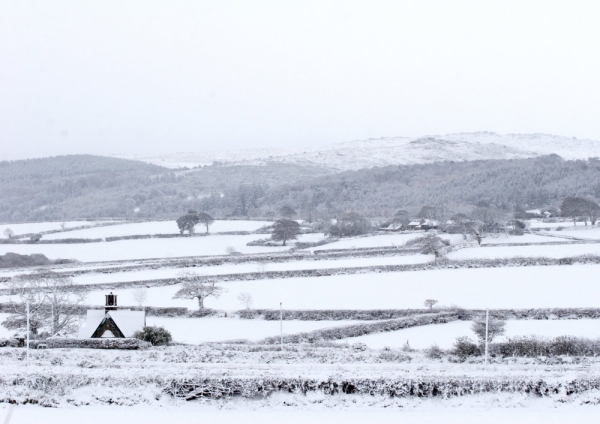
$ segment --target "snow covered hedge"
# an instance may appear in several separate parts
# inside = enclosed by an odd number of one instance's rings
[[[385,310],[282,310],[283,320],[294,320],[317,321],[325,320],[329,321],[342,320],[362,320],[366,321],[373,320],[386,320],[400,318],[415,315],[431,313],[431,310],[424,310],[410,309],[396,310],[389,309]],[[260,310],[243,310],[236,312],[240,318],[253,319],[258,315],[267,320],[280,320],[280,310],[268,310],[262,309]],[[441,312],[439,309],[432,312]]]
[[[235,379],[228,378],[210,379],[199,378],[195,379],[172,380],[165,392],[172,396],[191,400],[200,398],[219,399],[234,396],[241,396],[246,398],[265,397],[275,392],[306,394],[310,392],[319,392],[327,395],[356,394],[374,396],[434,398],[435,397],[446,398],[487,393],[520,393],[544,396],[563,394],[569,396],[600,388],[600,380],[583,378],[563,381],[528,378],[484,378],[448,378],[442,377],[393,379],[379,378],[336,379],[331,377],[326,380],[300,378],[257,378]]]
[[[283,343],[293,343],[314,342],[322,340],[336,340],[360,336],[375,333],[393,331],[418,326],[442,323],[446,323],[457,319],[456,315],[451,313],[443,313],[439,314],[429,314],[397,319],[374,323],[369,323],[323,329],[307,332],[283,336]],[[261,343],[270,344],[280,343],[281,337],[270,337],[263,340]]]
[[[100,349],[118,349],[133,350],[147,348],[152,344],[135,338],[109,338],[87,339],[55,338],[47,338],[46,343],[48,348],[77,348]]]
[[[535,336],[522,336],[510,338],[505,342],[492,344],[490,352],[503,357],[517,356],[515,357],[532,357],[547,356],[551,357],[558,356],[595,357],[600,354],[600,340],[594,340],[571,336],[561,336],[551,339]]]

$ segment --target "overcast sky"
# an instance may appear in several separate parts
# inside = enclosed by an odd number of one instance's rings
[[[288,1],[135,1],[18,1],[0,0],[0,160],[74,153],[155,155],[162,153],[266,147],[314,147],[342,141],[385,136],[412,136],[486,130],[502,133],[540,132],[600,140],[600,1],[503,0],[447,1]]]

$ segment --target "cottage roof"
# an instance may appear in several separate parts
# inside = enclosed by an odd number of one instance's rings
[[[145,311],[119,310],[114,310],[106,314],[104,310],[87,310],[86,324],[80,330],[80,338],[91,338],[108,315],[117,327],[124,337],[132,337],[136,331],[141,331],[145,325]],[[118,337],[118,335],[108,327],[110,327],[110,323],[105,325],[107,329],[112,331],[114,335]]]

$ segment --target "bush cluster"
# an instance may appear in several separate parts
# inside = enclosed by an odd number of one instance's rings
[[[57,338],[47,338],[46,343],[48,348],[80,348],[103,349],[117,349],[134,350],[149,347],[150,343],[134,338],[97,338],[83,339],[61,338],[55,337]]]
[[[514,356],[519,357],[560,356],[597,356],[600,352],[600,340],[595,340],[570,336],[560,336],[552,339],[548,339],[536,336],[522,336],[508,339],[506,342],[492,345],[491,352],[504,357]]]
[[[142,331],[139,331],[134,334],[135,338],[143,341],[148,342],[153,346],[164,346],[168,345],[172,341],[172,337],[169,331],[163,327],[153,326],[145,326]]]

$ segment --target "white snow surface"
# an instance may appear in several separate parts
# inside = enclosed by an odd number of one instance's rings
[[[198,318],[171,318],[148,316],[147,325],[163,326],[171,332],[174,341],[183,343],[196,344],[207,342],[215,342],[244,339],[252,341],[258,341],[268,337],[279,336],[280,332],[280,321],[271,321],[260,319],[214,318],[210,317]],[[356,324],[363,322],[347,320],[339,321],[311,321],[289,320],[283,322],[283,334],[285,335],[311,331],[319,329]]]
[[[245,246],[248,242],[266,237],[255,234],[251,235],[211,235],[204,237],[183,237],[160,239],[123,240],[111,242],[103,242],[79,244],[24,244],[20,245],[0,244],[0,254],[11,252],[22,254],[42,253],[50,259],[75,259],[84,262],[180,257],[187,256],[201,256],[224,255],[228,253],[227,248],[231,246],[239,252],[250,254],[255,253],[278,252],[289,250],[291,242],[286,246]],[[313,241],[324,236],[321,234],[306,234],[298,236],[298,241]]]
[[[310,248],[311,251],[318,250],[346,249],[361,248],[387,247],[396,246],[403,246],[406,242],[427,235],[423,232],[414,232],[408,233],[387,234],[362,237],[356,237],[344,238],[336,242],[320,246],[314,248]],[[438,234],[438,236],[455,244],[459,243],[463,241],[462,235]]]
[[[253,165],[263,165],[269,162],[278,162],[316,165],[341,170],[350,170],[391,165],[426,163],[442,161],[461,161],[495,159],[512,159],[536,157],[541,155],[556,154],[566,159],[583,159],[600,156],[600,141],[579,139],[546,134],[498,134],[491,132],[477,132],[417,137],[391,137],[345,142],[319,148],[296,150],[245,150],[234,152],[203,152],[153,157],[129,157],[154,164],[208,164],[225,159],[228,165],[248,164]]]
[[[15,235],[35,233],[54,230],[61,230],[64,223],[66,229],[87,226],[91,226],[106,222],[107,221],[67,221],[65,222],[46,222],[30,223],[8,224],[0,224],[0,237],[6,238],[4,231],[8,228],[12,229]],[[46,235],[43,237],[50,237],[50,235]]]
[[[395,265],[416,264],[429,262],[434,259],[433,255],[408,255],[404,256],[393,256],[341,259],[292,261],[288,262],[230,264],[213,266],[185,268],[166,268],[162,269],[112,273],[108,274],[98,273],[81,274],[72,278],[75,284],[91,284],[149,280],[167,278],[175,278],[183,271],[190,271],[200,275],[215,275],[262,272],[272,271],[300,270],[363,267],[381,265]]]
[[[586,227],[582,225],[575,227],[572,226],[566,227],[566,229],[559,232],[553,232],[549,234],[560,236],[564,236],[571,237],[579,239],[588,240],[600,240],[600,227],[592,227],[590,226]]]
[[[521,236],[507,235],[501,234],[496,236],[489,235],[482,239],[482,245],[501,244],[509,243],[512,244],[543,243],[555,243],[563,241],[570,241],[563,238],[556,238],[561,236],[558,234],[551,234],[553,235],[557,235],[557,237],[553,237],[541,234],[525,234]]]
[[[276,309],[282,301],[284,309],[421,309],[425,299],[438,299],[441,305],[469,308],[524,308],[596,307],[595,299],[600,298],[600,285],[596,284],[600,269],[600,265],[575,265],[569,266],[521,267],[434,270],[410,272],[371,273],[322,277],[293,278],[247,281],[234,281],[219,284],[228,290],[217,299],[207,298],[205,307],[226,310],[243,309],[237,297],[242,292],[250,292],[254,301],[253,307],[259,309]],[[172,298],[179,285],[148,288],[147,306],[176,306],[197,309],[197,301]],[[91,305],[103,305],[106,290],[98,290],[90,293],[85,303]],[[134,289],[113,291],[122,299],[127,299],[132,302]]]
[[[80,238],[88,238],[93,239],[111,237],[139,235],[168,234],[178,234],[179,230],[176,223],[173,219],[172,221],[154,221],[135,223],[128,223],[119,225],[78,230],[62,233],[50,234],[43,237],[47,239]],[[242,231],[254,231],[264,226],[273,224],[272,222],[266,221],[232,220],[216,220],[210,227],[210,233],[214,234],[219,232]],[[205,227],[201,224],[196,224],[196,231],[199,235],[205,232]]]
[[[443,401],[433,400],[408,400],[394,404],[387,399],[369,397],[345,396],[343,402],[336,405],[336,398],[321,395],[305,397],[278,394],[271,396],[274,400],[258,401],[246,400],[232,401],[222,404],[207,405],[196,402],[175,401],[159,402],[155,405],[119,406],[91,406],[50,408],[28,405],[13,406],[5,404],[0,404],[0,419],[4,419],[11,408],[12,419],[9,424],[39,423],[54,424],[76,423],[103,424],[114,422],[117,416],[119,422],[127,423],[162,424],[172,422],[187,424],[203,422],[214,424],[244,423],[249,424],[329,424],[333,423],[356,424],[374,423],[381,424],[471,424],[563,424],[567,423],[596,424],[598,419],[598,406],[574,404],[560,404],[548,399],[537,399],[525,396],[476,395]]]
[[[552,228],[563,227],[568,228],[570,225],[572,228],[573,224],[572,221],[567,219],[556,222],[548,222],[543,220],[535,219],[525,221],[526,225],[533,229],[542,228]]]
[[[450,323],[415,327],[391,332],[377,333],[342,340],[351,343],[365,343],[369,348],[380,349],[385,347],[398,348],[402,347],[408,342],[411,348],[418,349],[424,349],[435,344],[443,349],[450,349],[458,337],[467,336],[474,340],[477,340],[471,328],[472,321],[455,321]],[[600,338],[600,321],[592,319],[580,319],[578,320],[507,320],[506,325],[506,331],[504,335],[496,338],[494,342],[502,342],[512,337],[533,335],[541,337],[552,338],[567,335],[595,339]]]
[[[447,255],[449,259],[486,259],[524,257],[528,257],[532,258],[539,257],[546,257],[558,259],[568,257],[574,257],[584,255],[600,255],[600,243],[596,244],[582,244],[558,245],[510,246],[484,247],[478,247],[466,248],[455,251]]]

